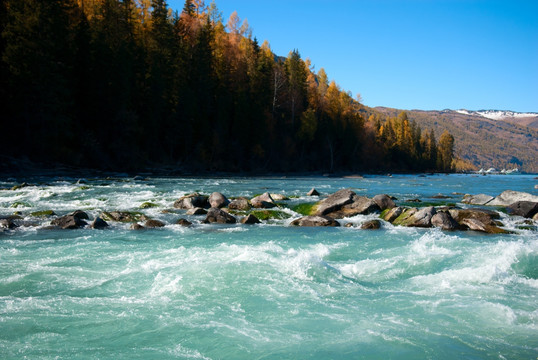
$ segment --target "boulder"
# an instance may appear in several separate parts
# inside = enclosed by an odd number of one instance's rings
[[[479,220],[484,223],[490,225],[498,225],[498,223],[494,220],[501,219],[498,213],[494,211],[484,209],[474,208],[469,209],[450,209],[449,213],[456,222],[461,223],[464,219],[471,218]]]
[[[89,218],[88,214],[83,211],[79,210],[77,210],[68,215],[74,216],[80,219],[85,220],[89,220]]]
[[[394,202],[391,198],[391,197],[385,194],[379,194],[374,196],[372,200],[376,203],[381,211],[388,209],[391,209],[397,206],[395,204]]]
[[[492,196],[484,194],[480,194],[476,195],[465,194],[461,202],[464,203],[474,205],[485,205],[494,199]]]
[[[501,223],[496,220],[500,218],[499,213],[490,210],[470,208],[472,209],[453,209],[449,210],[450,216],[462,226],[469,229],[489,233],[508,233],[507,231],[500,228]]]
[[[534,215],[532,219],[535,221],[538,221],[538,213]]]
[[[310,196],[318,196],[321,194],[314,188],[313,188],[305,195]]]
[[[360,228],[363,229],[369,230],[373,230],[380,229],[381,225],[381,222],[378,220],[370,220],[363,223]]]
[[[237,222],[236,218],[224,211],[218,208],[210,208],[207,215],[206,219],[202,222],[207,223],[211,223],[232,224]]]
[[[485,224],[481,221],[477,219],[471,218],[467,218],[462,220],[461,224],[465,226],[469,229],[471,230],[483,232],[491,234],[499,234],[499,233],[503,234],[508,233],[507,231],[496,226],[488,225]]]
[[[538,196],[528,193],[509,190],[506,190],[490,202],[487,203],[487,205],[496,206],[508,206],[519,201],[523,201],[538,202]]]
[[[288,200],[290,199],[286,196],[282,194],[275,194],[271,193],[271,198],[275,201],[281,201]]]
[[[430,206],[431,207],[426,207],[421,209],[417,211],[406,219],[406,220],[401,223],[401,225],[409,227],[431,227],[432,225],[431,221],[432,217],[437,213],[434,207]]]
[[[66,215],[59,218],[55,219],[51,221],[51,225],[59,227],[63,229],[77,229],[86,226],[87,224],[85,221],[78,217],[73,215]]]
[[[257,224],[261,223],[259,219],[255,216],[251,214],[250,214],[243,218],[242,218],[240,222],[243,224]]]
[[[130,227],[131,230],[141,230],[145,229],[144,226],[141,225],[137,223],[133,223]]]
[[[328,226],[333,227],[341,226],[337,221],[330,217],[322,215],[315,215],[313,216],[308,216],[302,217],[291,222],[291,225],[295,226],[310,227]]]
[[[538,213],[538,202],[523,201],[519,201],[512,204],[507,207],[508,214],[520,216],[527,218],[531,218]]]
[[[190,209],[185,213],[188,215],[205,215],[209,212],[207,210],[199,207],[195,207],[195,208]]]
[[[147,228],[158,228],[163,227],[166,225],[162,221],[154,219],[149,219],[151,220],[147,220],[144,225]]]
[[[363,196],[354,195],[352,198],[352,202],[341,207],[340,209],[326,214],[327,215],[334,218],[341,218],[355,216],[360,214],[365,215],[380,211],[379,206],[373,200]]]
[[[178,199],[174,204],[174,208],[183,209],[191,209],[197,207],[205,208],[209,208],[208,196],[204,195],[200,195],[199,193],[195,193],[186,195]]]
[[[454,220],[450,214],[450,213],[446,212],[442,211],[444,212],[438,212],[434,215],[432,216],[431,220],[431,224],[435,227],[439,228],[443,230],[447,230],[451,231],[456,230],[460,228],[460,225]]]
[[[99,217],[96,217],[92,223],[91,223],[90,227],[94,229],[104,229],[104,228],[109,226],[108,223]]]
[[[349,189],[342,189],[330,195],[325,199],[320,202],[317,209],[317,215],[326,215],[330,213],[335,212],[341,209],[345,205],[349,204],[353,202],[353,197],[357,194]]]
[[[227,206],[230,202],[222,193],[218,192],[214,192],[209,196],[208,201],[211,207],[218,208],[222,208]]]
[[[393,209],[387,210],[383,213],[381,217],[386,221],[390,222],[391,223],[395,221],[402,213],[405,209],[406,208],[400,207],[394,207]]]
[[[254,208],[271,208],[276,206],[273,199],[270,194],[266,192],[266,193],[263,194],[255,197],[250,200],[250,202]]]
[[[241,197],[231,201],[228,206],[229,209],[238,210],[243,210],[243,211],[252,209],[248,199],[243,197]]]
[[[192,223],[185,219],[181,218],[176,221],[177,226],[178,225],[180,225],[184,227],[188,227],[192,225]]]

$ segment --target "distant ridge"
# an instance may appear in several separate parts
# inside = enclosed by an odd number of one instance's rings
[[[482,168],[511,169],[517,167],[523,172],[538,173],[538,113],[522,113],[506,110],[479,110],[475,111],[463,109],[453,110],[448,109],[436,111],[410,110],[403,110],[384,107],[376,107],[371,110],[390,117],[397,116],[401,111],[406,111],[410,120],[414,120],[422,129],[433,128],[438,137],[445,129],[455,136],[455,155],[471,163],[478,169]]]

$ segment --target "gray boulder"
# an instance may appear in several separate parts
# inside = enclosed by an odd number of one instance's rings
[[[330,217],[322,215],[315,215],[313,216],[306,216],[295,220],[290,223],[294,226],[309,227],[337,227],[341,225],[337,221]]]
[[[207,223],[233,224],[237,222],[237,221],[235,217],[224,211],[218,208],[210,208],[207,215],[206,219],[202,222]]]
[[[90,227],[94,229],[103,229],[109,226],[108,223],[99,217],[96,217],[92,223],[91,223]]]
[[[267,192],[263,194],[255,197],[250,200],[250,202],[254,208],[271,208],[277,206],[275,205],[274,200],[268,192]]]
[[[443,230],[447,230],[451,231],[456,230],[460,228],[460,226],[452,217],[448,212],[437,212],[436,214],[432,216],[431,220],[431,224],[435,227],[439,228]]]
[[[325,199],[321,201],[317,208],[317,215],[326,215],[333,212],[340,210],[344,205],[349,204],[353,202],[353,197],[357,194],[349,189],[342,189],[330,195]]]
[[[288,200],[290,199],[286,196],[282,194],[278,194],[272,193],[270,195],[273,200],[276,201],[281,201]]]
[[[388,209],[391,209],[397,206],[395,204],[394,202],[391,198],[391,197],[385,194],[379,194],[374,196],[372,200],[376,203],[381,211]]]
[[[355,216],[360,214],[365,215],[373,213],[378,212],[380,209],[376,202],[368,198],[363,196],[353,195],[352,202],[343,206],[338,210],[329,213],[325,215],[335,218],[341,218]]]
[[[507,207],[508,214],[520,216],[527,218],[531,218],[538,213],[538,202],[523,201],[519,201],[512,204]]]
[[[195,193],[186,195],[178,199],[174,204],[174,208],[183,209],[191,209],[197,207],[205,208],[209,208],[208,196],[204,195],[200,195],[199,193]]]
[[[248,199],[243,197],[241,197],[231,201],[228,206],[229,209],[236,210],[243,210],[243,211],[252,209],[250,203]]]
[[[485,205],[494,199],[495,198],[489,195],[483,194],[473,195],[467,194],[465,194],[462,200],[462,204],[463,203],[474,205]]]
[[[419,210],[407,219],[402,225],[410,227],[431,227],[432,225],[431,221],[432,217],[436,214],[436,209],[431,206],[430,207],[426,207]]]
[[[17,226],[13,221],[11,218],[2,218],[4,219],[0,219],[0,229],[13,229],[17,227]]]
[[[519,201],[523,201],[538,202],[538,196],[528,193],[509,190],[506,190],[490,202],[487,203],[487,205],[496,206],[508,206]]]
[[[230,202],[222,193],[218,192],[214,192],[209,196],[208,201],[211,207],[218,208],[226,207]]]
[[[245,217],[241,219],[241,223],[244,224],[257,224],[261,223],[259,219],[255,216],[251,214],[250,214]]]

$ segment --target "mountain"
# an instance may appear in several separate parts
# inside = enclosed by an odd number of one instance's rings
[[[519,113],[511,111],[487,110],[474,111],[464,110],[451,110],[433,111],[411,110],[406,111],[409,119],[414,121],[423,129],[433,129],[438,137],[446,129],[455,137],[455,155],[460,158],[473,164],[477,169],[494,167],[500,170],[504,168],[509,169],[517,167],[522,171],[538,173],[538,113]],[[403,110],[381,107],[376,107],[371,110],[387,117],[397,117]]]

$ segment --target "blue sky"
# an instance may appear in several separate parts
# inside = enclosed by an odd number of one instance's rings
[[[493,109],[526,112],[538,112],[538,0],[354,0],[215,0],[226,22],[232,12],[236,11],[242,20],[246,18],[260,43],[268,39],[273,51],[285,57],[292,49],[298,49],[303,59],[310,58],[317,72],[321,67],[345,90],[361,94],[364,104],[370,106],[383,106],[405,109],[435,110],[464,108],[470,110]],[[185,0],[168,0],[171,8],[181,10]]]

